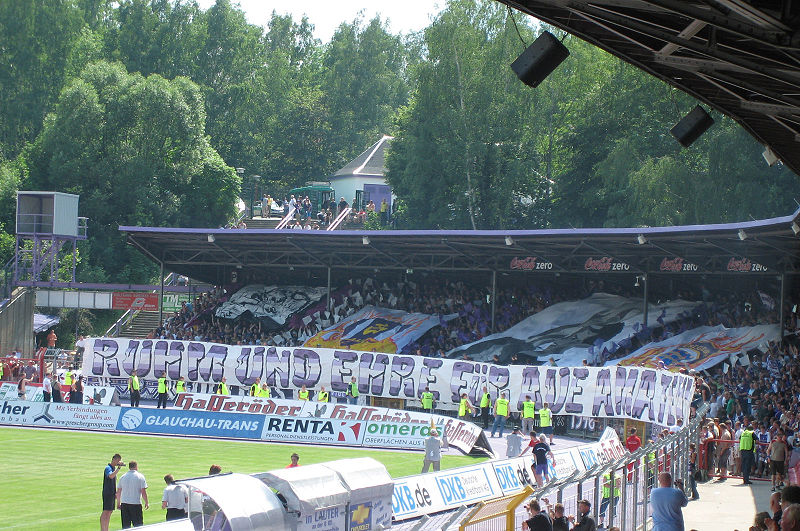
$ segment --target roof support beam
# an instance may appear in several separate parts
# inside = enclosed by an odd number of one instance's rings
[[[368,246],[383,256],[389,259],[393,262],[402,267],[407,269],[411,267],[410,266],[401,261],[389,253],[383,250],[371,243],[369,243]]]
[[[741,67],[737,65],[710,60],[684,57],[665,56],[658,52],[654,58],[655,62],[682,70],[694,72],[704,72],[717,73],[720,71],[725,71],[735,73],[758,73],[746,68]],[[783,73],[787,76],[795,78],[795,84],[800,84],[800,72],[784,69],[774,69]]]
[[[460,255],[464,257],[475,265],[477,269],[482,269],[487,268],[488,263],[495,257],[492,257],[482,262],[477,260],[472,256],[462,251],[452,244],[446,239],[442,239],[442,243],[447,247]]]
[[[718,48],[714,49],[690,39],[686,39],[650,24],[645,23],[586,4],[579,9],[571,8],[577,14],[583,13],[617,25],[624,28],[628,28],[667,43],[671,43],[698,53],[710,56],[725,62],[742,67],[767,78],[791,84],[795,83],[796,79],[784,75],[779,72],[774,72],[771,68],[723,51]]]
[[[330,267],[330,265],[321,259],[301,245],[297,244],[291,237],[287,237],[286,240],[288,244],[297,249],[309,257],[314,261],[319,264],[325,267]]]
[[[681,15],[713,25],[744,38],[752,39],[771,46],[789,47],[794,48],[798,46],[800,42],[793,42],[792,34],[785,30],[768,30],[758,25],[737,21],[728,16],[716,12],[706,7],[697,7],[697,3],[684,0],[646,0],[646,2]]]
[[[678,33],[678,36],[685,39],[691,39],[707,26],[707,23],[694,19],[688,26]],[[669,43],[656,53],[657,56],[664,57],[669,56],[680,48],[677,44]]]

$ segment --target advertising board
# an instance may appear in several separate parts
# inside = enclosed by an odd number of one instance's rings
[[[339,421],[362,422],[357,444],[374,447],[399,448],[422,448],[432,423],[438,427],[438,431],[446,436],[449,444],[465,453],[469,453],[478,442],[482,433],[481,429],[472,423],[439,415],[377,407],[313,402],[287,399],[244,396],[229,396],[194,393],[181,393],[176,396],[174,406],[185,411],[228,412],[271,415],[304,419],[329,419]],[[266,440],[290,440],[288,433],[281,427],[276,426],[270,431],[271,437],[263,436]],[[303,440],[309,437],[320,442],[326,442],[303,430]],[[348,430],[344,436],[347,441],[353,440]],[[349,442],[332,441],[331,444],[353,444]]]
[[[318,418],[298,418],[271,416],[265,418],[263,430],[261,436],[262,440],[307,443],[316,443],[338,445],[361,445],[364,433],[364,423],[360,421],[347,421]],[[246,417],[252,415],[242,415]]]
[[[475,466],[458,468],[431,474],[423,474],[394,479],[395,488],[392,496],[394,520],[404,520],[449,509],[453,507],[487,500],[518,492],[526,485],[536,483],[531,471],[533,459],[529,454],[521,457],[485,462]],[[614,429],[607,428],[600,441],[553,452],[554,460],[549,461],[549,470],[552,480],[567,477],[576,471],[584,471],[595,463],[611,461],[625,452]]]
[[[43,412],[44,406],[42,403],[14,400],[0,400],[0,423],[5,424],[20,425],[33,424],[35,418]]]
[[[19,400],[18,396],[17,383],[5,381],[7,382],[0,383],[0,400]],[[26,387],[26,400],[33,402],[43,402],[43,389],[41,384],[32,383],[28,383]]]
[[[120,407],[113,407],[63,403],[44,403],[42,413],[35,417],[33,424],[39,426],[86,429],[91,430],[113,431],[117,429],[120,412]]]
[[[156,293],[130,292],[114,292],[112,295],[112,309],[119,310],[133,310],[156,311],[159,309],[159,295]]]
[[[264,423],[264,416],[228,413],[189,412],[159,409],[122,407],[117,426],[117,431],[128,432],[177,435],[253,439],[260,439]]]
[[[397,521],[453,508],[504,495],[490,462],[484,464],[397,479],[393,496],[393,515]]]

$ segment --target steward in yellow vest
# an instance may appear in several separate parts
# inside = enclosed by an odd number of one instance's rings
[[[461,398],[459,404],[458,418],[463,420],[467,418],[467,415],[472,413],[473,407],[468,398],[466,393],[462,393]]]
[[[434,395],[427,386],[421,396],[422,408],[427,411],[432,411],[433,407]]]
[[[317,399],[318,402],[325,403],[329,402],[329,394],[326,390],[325,392],[325,387],[323,386],[318,394]]]
[[[309,397],[309,393],[307,390],[305,385],[304,384],[298,394],[298,398],[299,400],[308,401]]]

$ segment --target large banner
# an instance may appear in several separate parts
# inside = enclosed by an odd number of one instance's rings
[[[561,365],[580,365],[583,359],[593,360],[599,358],[604,349],[611,352],[630,341],[635,335],[641,333],[644,320],[642,300],[603,293],[597,293],[583,300],[557,303],[525,319],[506,331],[488,336],[478,341],[457,348],[448,353],[448,357],[459,358],[466,354],[470,359],[488,361],[496,355],[502,360],[508,360],[514,353],[524,360],[532,358],[546,363],[551,356]],[[699,303],[679,300],[656,305],[651,304],[648,310],[650,326],[672,323],[682,314],[695,308]]]
[[[174,407],[186,411],[217,412],[231,412],[279,416],[292,419],[316,419],[338,421],[360,426],[361,434],[356,433],[357,443],[366,446],[393,448],[424,448],[424,439],[428,436],[431,424],[435,425],[451,445],[468,455],[476,445],[487,453],[491,451],[480,427],[472,423],[440,415],[378,407],[314,402],[282,399],[190,393],[180,393],[175,400]],[[269,433],[275,435],[272,439],[298,440],[284,435],[285,431],[269,429]],[[352,444],[354,442],[338,439],[338,431],[336,439],[328,442],[335,444]]]
[[[407,345],[414,342],[432,328],[440,325],[440,316],[411,312],[368,306],[331,327],[319,332],[304,343],[307,347],[340,348],[373,352],[398,353]]]
[[[244,287],[231,296],[229,300],[218,307],[215,313],[218,318],[235,319],[249,311],[253,317],[259,319],[267,318],[271,320],[278,326],[283,326],[291,315],[318,301],[327,294],[327,288],[323,287],[288,286],[266,286],[258,284],[252,284]]]
[[[707,369],[755,348],[765,350],[768,341],[780,341],[780,326],[775,324],[738,328],[726,328],[720,325],[713,327],[699,327],[682,333],[660,342],[651,343],[639,349],[628,356],[607,363],[607,365],[637,366],[656,368],[661,361],[668,368],[674,370],[684,367],[697,370]]]
[[[141,378],[155,381],[164,371],[171,381],[183,376],[193,385],[207,386],[226,377],[228,386],[243,393],[257,379],[290,395],[304,385],[311,390],[324,386],[334,392],[344,392],[352,377],[356,378],[360,394],[391,398],[418,399],[427,386],[439,404],[457,403],[462,393],[466,393],[473,403],[477,403],[485,385],[494,399],[501,392],[506,392],[513,408],[518,409],[529,395],[540,408],[546,401],[554,414],[602,417],[622,417],[653,422],[670,426],[679,418],[687,420],[695,381],[687,376],[666,371],[619,366],[613,367],[506,366],[480,362],[344,350],[230,345],[176,340],[139,340],[119,338],[95,338],[87,340],[87,350],[83,358],[83,374],[91,377],[126,378],[135,372]]]

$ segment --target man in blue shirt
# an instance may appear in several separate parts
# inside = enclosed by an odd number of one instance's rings
[[[652,511],[654,527],[653,531],[684,531],[684,524],[682,512],[682,507],[688,506],[688,500],[682,488],[672,488],[672,477],[670,473],[665,472],[658,475],[659,487],[651,490],[650,500]],[[680,487],[682,487],[679,481],[675,483]]]

